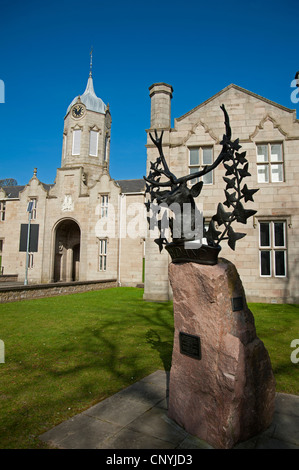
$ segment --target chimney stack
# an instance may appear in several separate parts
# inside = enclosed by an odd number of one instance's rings
[[[171,125],[171,102],[173,89],[172,86],[165,83],[155,83],[149,87],[150,92],[151,104],[151,129],[170,129]]]

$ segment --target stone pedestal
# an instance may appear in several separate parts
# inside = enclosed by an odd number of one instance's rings
[[[227,260],[220,258],[217,265],[210,266],[193,263],[169,264],[169,276],[173,292],[175,333],[169,389],[169,405],[168,416],[190,433],[204,440],[216,448],[231,448],[238,442],[246,440],[264,430],[271,424],[274,410],[275,390],[275,381],[269,356],[262,341],[257,337],[252,313],[247,306],[243,287],[235,266]],[[200,338],[200,356],[195,346],[195,357],[187,356],[189,346],[187,340],[187,349],[180,345],[179,337],[181,332]]]

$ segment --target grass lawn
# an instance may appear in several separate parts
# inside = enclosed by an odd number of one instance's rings
[[[143,290],[135,288],[115,288],[94,292],[4,304],[0,304],[0,338],[5,342],[5,363],[0,365],[0,448],[42,448],[46,446],[38,440],[37,436],[56,425],[158,369],[170,369],[173,335],[173,316],[171,303],[149,303],[142,300]],[[299,364],[293,364],[290,360],[291,349],[290,344],[294,338],[299,338],[299,305],[281,305],[249,304],[255,317],[258,336],[263,340],[269,352],[277,382],[277,391],[299,395]]]
[[[290,358],[291,354],[295,349],[290,347],[292,339],[299,339],[299,305],[283,304],[284,305],[258,304],[248,304],[254,316],[256,328],[258,337],[263,341],[269,353],[273,370],[276,380],[276,391],[279,392],[299,395],[299,363],[293,364]],[[295,354],[299,359],[299,353]]]

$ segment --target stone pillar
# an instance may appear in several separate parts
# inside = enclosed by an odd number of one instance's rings
[[[66,282],[70,282],[73,281],[73,250],[72,248],[68,248],[67,250],[66,267]]]
[[[169,262],[169,256],[166,250],[163,250],[160,254],[156,242],[155,244],[153,239],[148,237],[145,242],[145,270],[144,291],[143,300],[150,301],[168,301],[170,297],[169,293],[168,266]]]
[[[170,264],[169,269],[170,282],[173,290],[175,333],[169,389],[169,405],[168,416],[192,434],[204,440],[216,448],[231,448],[238,442],[244,441],[266,429],[271,423],[274,410],[275,390],[275,381],[268,352],[256,334],[254,318],[247,305],[243,287],[235,266],[225,259],[219,259],[218,265],[210,266],[193,263]]]

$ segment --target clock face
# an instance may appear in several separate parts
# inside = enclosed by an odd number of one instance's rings
[[[72,116],[75,118],[79,118],[83,116],[84,112],[84,106],[81,104],[76,104],[72,109]]]

